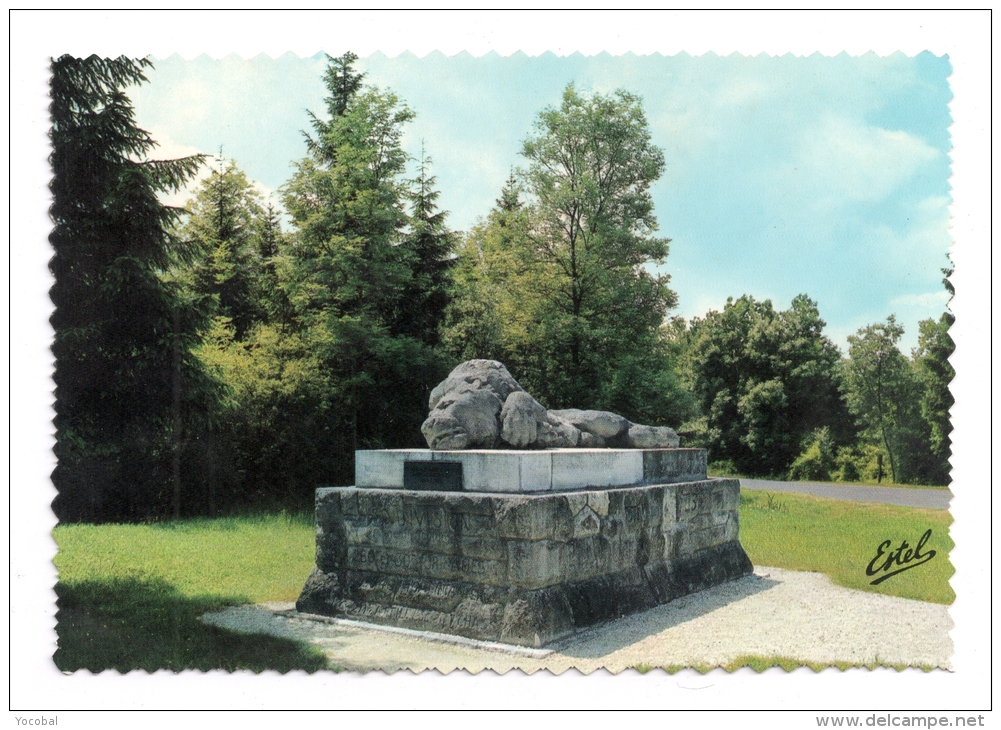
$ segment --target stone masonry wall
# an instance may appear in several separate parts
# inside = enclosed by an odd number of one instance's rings
[[[317,489],[317,563],[296,606],[303,612],[324,614],[537,647],[571,633],[577,628],[652,606],[750,572],[752,567],[739,543],[739,482],[731,478],[687,483],[535,495],[344,488]]]

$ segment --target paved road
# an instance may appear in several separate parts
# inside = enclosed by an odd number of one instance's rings
[[[853,501],[874,502],[905,506],[948,510],[952,495],[951,491],[944,489],[923,489],[899,487],[881,487],[803,482],[783,482],[740,478],[742,488],[784,492],[804,493],[822,497]]]

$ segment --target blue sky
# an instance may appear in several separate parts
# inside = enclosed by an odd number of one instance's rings
[[[673,240],[665,267],[681,300],[674,313],[689,318],[723,306],[727,297],[747,293],[786,309],[794,295],[805,292],[818,303],[829,336],[844,348],[846,335],[893,312],[905,326],[904,350],[916,344],[918,320],[941,315],[947,301],[939,270],[949,265],[949,60],[935,55],[849,56],[610,56],[434,55],[371,55],[358,61],[368,83],[393,90],[418,114],[405,135],[405,147],[416,156],[422,142],[433,159],[443,206],[454,229],[466,230],[490,209],[511,168],[524,164],[518,151],[540,109],[556,104],[565,85],[573,81],[580,90],[605,93],[621,87],[642,96],[654,143],[665,151],[666,171],[652,190],[661,234]],[[139,123],[163,144],[162,154],[215,153],[220,147],[267,192],[276,190],[290,177],[290,163],[306,154],[301,130],[308,126],[306,110],[322,111],[324,57],[283,57],[158,59],[149,84],[131,90]]]

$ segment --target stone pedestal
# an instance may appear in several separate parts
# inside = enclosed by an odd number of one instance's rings
[[[372,486],[317,489],[317,562],[296,605],[300,611],[534,647],[571,635],[576,629],[657,605],[751,572],[753,567],[739,543],[739,482],[734,479],[705,479],[705,451],[684,449],[641,451],[583,450],[577,470],[559,463],[575,450],[535,452],[358,452],[358,480]],[[461,463],[463,467],[405,468],[408,453],[419,454],[413,461]],[[667,482],[689,476],[693,468],[699,480]],[[429,489],[438,477],[445,489]],[[412,488],[404,489],[405,469]],[[485,491],[494,482],[499,489]]]

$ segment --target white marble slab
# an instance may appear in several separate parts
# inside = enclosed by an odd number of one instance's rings
[[[665,483],[705,479],[704,466],[696,474],[691,470],[693,449],[644,450],[640,449],[601,449],[502,450],[433,451],[426,449],[366,450],[356,452],[356,486],[363,488],[404,488],[404,462],[411,461],[457,462],[463,464],[463,490],[477,492],[530,493],[630,486],[648,483]],[[659,466],[654,477],[649,467],[651,456],[656,456]],[[648,476],[644,477],[645,458]],[[678,469],[670,468],[676,460]],[[701,465],[706,462],[702,454]]]

